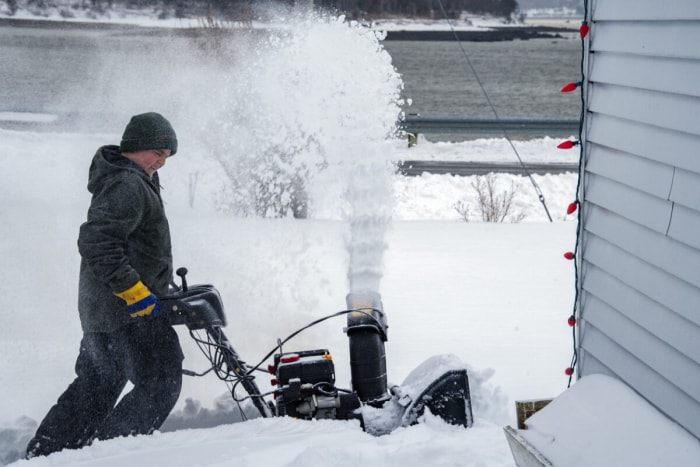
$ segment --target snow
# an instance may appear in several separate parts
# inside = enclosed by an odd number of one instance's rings
[[[197,27],[202,25],[202,20],[194,18],[186,18],[182,19],[167,17],[159,18],[160,12],[156,9],[148,9],[144,10],[125,8],[119,5],[100,13],[91,8],[86,8],[70,0],[55,0],[49,3],[42,3],[38,5],[32,2],[19,0],[17,4],[17,10],[11,14],[8,4],[0,8],[0,17],[21,20],[46,21],[59,21],[69,23],[88,23],[97,21],[101,23],[153,27],[173,28],[184,27]]]
[[[79,451],[66,451],[12,465],[122,465],[351,466],[359,465],[514,466],[502,427],[515,424],[514,401],[557,396],[565,391],[568,378],[563,373],[571,358],[571,331],[566,322],[574,303],[573,265],[561,256],[575,245],[575,219],[563,213],[574,197],[576,175],[535,175],[555,222],[548,222],[528,178],[499,174],[498,190],[515,190],[515,211],[526,215],[522,223],[481,223],[475,215],[465,222],[454,206],[460,201],[477,211],[474,177],[425,175],[410,178],[387,172],[377,160],[437,159],[513,161],[509,146],[502,139],[481,139],[458,143],[433,143],[423,140],[410,150],[402,140],[383,141],[387,132],[366,123],[382,121],[395,109],[377,96],[386,94],[385,56],[377,52],[362,76],[382,85],[354,88],[356,60],[372,51],[373,43],[332,23],[307,28],[309,33],[290,44],[301,77],[304,72],[339,74],[344,89],[321,88],[318,96],[336,99],[325,107],[323,100],[304,102],[308,89],[265,87],[277,79],[272,68],[284,55],[257,58],[248,75],[238,75],[242,88],[219,94],[214,78],[211,92],[224,103],[236,101],[251,81],[265,92],[242,96],[252,107],[271,108],[283,97],[299,105],[305,126],[329,152],[328,166],[310,188],[314,206],[310,220],[243,218],[221,210],[220,198],[226,194],[220,166],[205,156],[208,148],[191,142],[197,135],[180,114],[172,116],[181,137],[181,148],[160,173],[173,237],[175,265],[189,267],[189,283],[215,283],[225,302],[229,324],[225,331],[242,358],[255,364],[281,339],[309,322],[342,309],[355,276],[353,249],[366,238],[349,228],[370,209],[374,215],[357,224],[376,234],[370,241],[376,262],[360,269],[373,271],[388,319],[387,366],[390,383],[400,383],[429,358],[468,368],[475,424],[469,429],[451,426],[427,413],[420,424],[377,437],[364,433],[355,421],[305,421],[283,418],[226,423],[240,418],[226,387],[212,376],[185,379],[181,399],[161,431],[153,435],[101,441]],[[79,131],[69,133],[0,130],[1,255],[4,266],[0,271],[2,337],[0,344],[0,464],[17,460],[42,417],[71,380],[81,332],[76,311],[79,258],[75,242],[90,199],[85,187],[90,159],[98,145],[118,142],[121,127],[103,135]],[[615,401],[594,417],[578,417],[574,428],[552,402],[554,416],[533,420],[533,437],[552,432],[591,433],[605,425],[634,449],[654,435],[669,433],[673,423],[662,417],[650,417],[647,425],[621,425],[628,410],[649,412],[631,391],[615,390],[609,398],[609,384],[587,386],[584,379],[574,385],[572,400]],[[339,387],[349,387],[347,343],[342,320],[329,320],[297,336],[284,350],[327,348],[333,353]],[[347,69],[303,68],[308,37],[321,42],[343,41],[347,54]],[[576,161],[576,154],[558,151],[552,138],[516,142],[525,161]],[[691,465],[698,457],[681,430],[664,437],[669,449],[678,448],[677,465]],[[186,358],[185,367],[199,372],[208,367],[186,331],[178,328]],[[604,465],[616,455],[617,445],[600,442],[598,451],[586,450],[587,465]],[[359,122],[337,111],[352,102],[374,117]],[[545,454],[571,466],[568,448],[553,443]],[[210,130],[223,122],[232,107],[224,106],[207,121]],[[52,118],[39,114],[3,117],[42,124]],[[200,174],[193,203],[191,174]],[[384,201],[371,205],[375,188]],[[257,381],[263,390],[271,389],[263,378]],[[322,132],[312,125],[331,122]],[[204,103],[201,113],[209,112],[214,104]],[[341,120],[342,132],[331,125]],[[263,134],[268,140],[284,136]]]
[[[546,222],[537,204],[529,204],[528,222],[495,224],[446,220],[443,206],[452,202],[454,177],[427,175],[414,178],[435,195],[428,200],[398,174],[392,178],[393,193],[404,202],[394,207],[394,219],[386,233],[387,248],[382,266],[381,293],[390,328],[386,362],[390,381],[399,384],[426,359],[442,354],[465,363],[469,371],[475,421],[471,429],[450,426],[428,415],[423,423],[378,438],[363,433],[356,422],[262,419],[201,429],[236,415],[224,384],[214,378],[186,379],[181,399],[171,418],[171,431],[140,437],[99,442],[89,448],[16,463],[20,465],[145,465],[151,463],[178,465],[251,465],[298,466],[319,463],[330,465],[469,465],[500,466],[514,465],[501,427],[514,424],[514,401],[557,396],[567,388],[564,370],[570,357],[570,332],[566,322],[573,300],[573,270],[560,254],[573,246],[575,221]],[[5,265],[1,276],[3,337],[0,343],[0,399],[7,402],[0,409],[0,451],[5,462],[15,459],[41,418],[70,381],[80,333],[76,311],[78,260],[75,238],[89,200],[84,185],[92,150],[119,135],[53,134],[0,130],[0,170],[6,175],[1,186],[3,231],[0,253]],[[230,323],[226,331],[240,354],[251,362],[261,358],[275,342],[310,321],[343,308],[348,286],[346,272],[348,265],[345,221],[337,217],[302,220],[239,218],[210,209],[193,210],[178,192],[185,190],[176,174],[187,171],[197,162],[180,153],[161,172],[174,239],[176,264],[190,267],[190,282],[214,282],[222,293]],[[332,320],[295,338],[287,349],[329,348],[334,356],[339,386],[349,385],[346,337],[341,330],[345,323]],[[626,427],[615,445],[603,444],[593,459],[607,460],[624,439],[633,445],[674,424],[658,415],[647,423]],[[540,184],[554,205],[563,210],[572,197],[575,180],[567,175],[541,177]],[[613,426],[641,405],[629,392],[617,391],[604,408]],[[189,336],[180,331],[188,368],[201,371],[206,366]],[[601,413],[578,420],[575,429],[586,433],[607,423]],[[471,142],[480,158],[499,142],[479,139]],[[687,448],[678,456],[695,455],[681,429],[678,446]],[[448,145],[423,142],[424,150],[447,151]],[[421,219],[412,221],[411,203],[423,206]],[[596,401],[609,399],[600,390],[589,397]],[[556,460],[557,444],[545,453]],[[555,428],[569,427],[563,415]]]
[[[468,430],[447,425],[436,419],[377,438],[363,433],[355,422],[306,422],[294,420],[257,420],[214,428],[183,430],[188,426],[208,426],[204,418],[216,418],[216,412],[233,411],[224,384],[214,378],[187,379],[173,418],[178,431],[143,437],[102,442],[78,452],[62,452],[50,457],[52,464],[69,465],[142,465],[150,459],[181,465],[305,465],[320,460],[333,465],[387,465],[416,462],[433,465],[513,465],[501,427],[513,423],[514,399],[555,396],[565,389],[570,340],[566,319],[573,301],[572,269],[560,254],[573,246],[575,223],[571,221],[546,222],[536,204],[530,222],[497,224],[444,220],[443,206],[452,203],[450,189],[439,199],[440,184],[449,185],[455,177],[426,175],[414,179],[432,187],[435,214],[426,213],[421,220],[409,220],[411,199],[427,208],[428,202],[399,175],[393,175],[391,186],[403,203],[394,208],[394,220],[388,228],[380,289],[390,328],[386,351],[389,380],[398,385],[423,361],[434,355],[452,355],[468,365],[476,424]],[[0,169],[5,175],[0,194],[4,198],[1,254],[5,265],[0,282],[4,298],[0,399],[9,402],[0,408],[4,456],[21,450],[40,419],[69,382],[81,333],[75,309],[79,260],[74,240],[90,199],[85,189],[88,162],[95,148],[119,135],[41,133],[0,130]],[[332,216],[304,220],[239,218],[209,208],[191,209],[187,202],[185,180],[175,175],[190,171],[198,160],[180,151],[161,172],[173,235],[175,264],[188,266],[190,283],[213,282],[220,290],[230,318],[227,333],[242,356],[252,363],[264,355],[282,338],[313,319],[343,309],[348,290],[346,224],[336,208]],[[343,321],[333,320],[298,336],[287,349],[329,348],[334,356],[339,386],[350,387],[346,336],[342,333]],[[180,332],[188,369],[202,371],[206,366],[188,334]],[[558,175],[569,182],[563,193],[549,193],[553,202],[560,197],[562,210],[572,195],[574,178]],[[34,459],[27,464],[46,465],[47,459]],[[188,398],[191,405],[189,419],[184,412]]]
[[[675,466],[692,465],[700,459],[700,444],[697,439],[677,425],[673,424],[630,388],[612,377],[601,375],[590,375],[581,379],[568,391],[552,402],[543,410],[530,417],[527,423],[528,429],[520,431],[521,436],[534,445],[555,465],[576,467],[590,465],[590,459],[604,459],[606,464],[618,466],[665,465]],[[582,423],[569,423],[572,418]]]
[[[58,117],[55,115],[43,113],[23,112],[0,112],[0,121],[17,122],[41,122],[45,123],[55,121]]]

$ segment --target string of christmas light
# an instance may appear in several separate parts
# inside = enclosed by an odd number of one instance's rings
[[[561,149],[571,149],[577,146],[579,150],[579,174],[576,189],[576,199],[567,206],[567,215],[571,215],[577,211],[577,225],[574,251],[564,253],[565,258],[573,262],[574,266],[574,280],[575,292],[573,310],[567,321],[572,330],[573,351],[570,365],[563,371],[568,378],[568,387],[570,387],[576,368],[578,358],[577,343],[577,329],[579,311],[578,307],[579,303],[580,278],[579,269],[581,262],[577,257],[582,229],[582,218],[581,199],[584,198],[582,185],[584,149],[583,144],[583,127],[586,109],[584,89],[585,73],[585,41],[590,31],[589,22],[590,16],[588,0],[584,0],[583,4],[584,10],[584,18],[579,30],[581,41],[581,61],[580,65],[581,81],[567,83],[560,91],[564,93],[570,93],[579,89],[580,93],[581,106],[579,124],[578,140],[569,140],[561,142],[557,147]]]

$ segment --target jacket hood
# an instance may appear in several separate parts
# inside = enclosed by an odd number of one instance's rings
[[[135,163],[122,155],[117,145],[107,145],[99,148],[93,158],[89,171],[88,184],[87,188],[89,192],[94,194],[107,177],[110,177],[126,171],[133,172],[135,175],[140,176],[150,184],[158,191],[159,183],[158,174],[154,173],[153,177],[149,177],[144,170]]]

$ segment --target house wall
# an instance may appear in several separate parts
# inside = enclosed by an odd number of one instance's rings
[[[586,109],[583,138],[584,160],[582,167],[582,228],[579,247],[580,284],[579,377],[598,372],[618,377],[695,436],[700,439],[700,0],[591,0],[590,5],[590,33],[586,41],[584,94]]]

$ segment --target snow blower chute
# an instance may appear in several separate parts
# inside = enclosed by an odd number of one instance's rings
[[[176,271],[183,281],[167,297],[161,297],[161,304],[173,325],[186,325],[194,340],[211,363],[211,368],[201,374],[184,370],[185,375],[202,376],[212,371],[227,384],[234,400],[238,403],[248,398],[262,417],[289,416],[305,419],[358,419],[365,431],[377,435],[387,434],[399,427],[417,423],[427,410],[451,424],[469,427],[473,423],[467,371],[456,358],[440,356],[430,358],[413,371],[400,386],[388,386],[384,345],[387,340],[387,322],[379,294],[375,292],[352,292],[346,296],[347,309],[327,316],[311,323],[283,340],[256,365],[249,365],[241,359],[223,332],[226,322],[223,304],[216,288],[211,285],[187,285],[185,267]],[[336,388],[334,364],[329,350],[322,349],[282,352],[282,346],[301,331],[327,319],[346,314],[352,389]],[[272,356],[274,361],[266,369],[274,376],[276,388],[271,393],[261,393],[255,381],[255,373]],[[248,395],[241,398],[235,391],[239,384]]]

